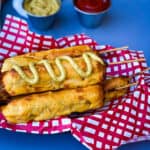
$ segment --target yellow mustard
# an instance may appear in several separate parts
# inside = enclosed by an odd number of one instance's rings
[[[37,71],[34,65],[34,63],[30,63],[29,66],[30,71],[32,72],[33,76],[32,78],[29,78],[23,71],[20,66],[16,65],[16,64],[12,66],[13,69],[17,71],[20,76],[27,82],[30,84],[34,84],[38,82],[39,78],[38,72]]]
[[[84,52],[82,56],[86,64],[87,68],[85,72],[81,69],[80,68],[77,63],[73,60],[73,58],[69,56],[62,56],[56,57],[55,62],[55,63],[59,70],[60,74],[59,76],[56,76],[51,65],[48,60],[44,60],[44,59],[38,62],[38,64],[43,64],[52,80],[58,82],[62,82],[66,77],[66,72],[64,67],[63,66],[61,61],[64,60],[69,62],[73,68],[80,76],[84,78],[90,76],[92,72],[92,66],[91,61],[89,57],[90,57],[94,60],[95,60],[104,65],[104,63],[102,59],[95,54],[90,52]],[[15,64],[12,67],[14,70],[18,72],[18,73],[21,77],[23,79],[30,84],[35,84],[37,83],[39,79],[39,75],[34,65],[34,63],[30,63],[29,65],[29,69],[30,69],[33,75],[33,77],[31,78],[28,77],[21,68],[21,67]]]
[[[60,4],[58,0],[24,0],[24,9],[30,13],[38,16],[47,16],[53,14],[59,10],[60,6]]]

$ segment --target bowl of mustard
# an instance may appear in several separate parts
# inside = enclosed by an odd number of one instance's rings
[[[61,0],[24,0],[22,4],[22,6],[27,15],[29,20],[34,27],[40,30],[46,30],[50,28],[53,24],[57,14],[59,11],[61,7]]]

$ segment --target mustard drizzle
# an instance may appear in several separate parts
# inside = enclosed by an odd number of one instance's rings
[[[97,61],[103,65],[104,65],[104,63],[102,59],[95,54],[90,52],[86,52],[82,54],[82,56],[85,62],[87,67],[86,71],[83,71],[73,59],[69,56],[62,56],[56,57],[55,62],[55,63],[59,70],[60,75],[58,76],[56,76],[52,67],[48,60],[43,59],[36,64],[43,64],[52,80],[58,82],[62,82],[66,77],[66,72],[64,67],[63,66],[61,61],[63,60],[68,61],[76,72],[83,78],[88,77],[92,72],[92,65],[89,57]],[[27,76],[21,68],[21,67],[16,64],[15,63],[12,67],[21,77],[23,79],[30,84],[35,84],[37,83],[39,79],[39,75],[36,68],[34,63],[29,63],[29,68],[32,73],[33,77],[31,78]]]

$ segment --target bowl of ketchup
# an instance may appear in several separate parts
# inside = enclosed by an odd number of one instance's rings
[[[98,27],[101,23],[102,19],[104,15],[108,10],[110,8],[111,4],[110,0],[73,0],[74,7],[76,11],[79,18],[80,23],[84,26],[90,28]]]

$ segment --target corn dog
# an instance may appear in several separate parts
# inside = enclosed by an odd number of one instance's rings
[[[83,48],[85,47],[85,51],[91,50],[84,46],[80,46],[82,47],[77,47],[77,49],[81,48],[82,49],[77,51],[74,47],[70,52],[70,49],[65,51],[64,49],[60,49],[58,54],[57,50],[53,50],[50,53],[42,52],[47,54],[46,59],[40,59],[46,56],[45,55],[41,56],[39,54],[40,52],[33,55],[32,53],[24,55],[32,56],[30,61],[24,61],[23,65],[29,65],[27,66],[20,66],[20,61],[27,58],[23,56],[18,56],[14,59],[6,60],[3,65],[2,70],[3,73],[2,78],[2,83],[5,90],[10,96],[14,96],[26,94],[42,92],[50,90],[55,90],[71,88],[84,87],[102,82],[104,78],[105,70],[105,65],[102,59],[98,55],[93,52],[83,52]],[[70,55],[75,56],[79,57],[73,57],[65,55],[59,55],[64,53]],[[54,59],[49,59],[55,56],[58,56]],[[73,54],[74,50],[76,52]]]
[[[4,115],[8,122],[13,123],[18,123],[27,122],[32,120],[36,121],[45,120],[58,117],[58,116],[62,116],[71,114],[73,112],[83,112],[89,110],[96,109],[102,106],[103,106],[103,90],[102,86],[98,85],[94,85],[92,86],[88,86],[84,88],[80,88],[63,90],[52,92],[48,92],[37,94],[33,94],[26,96],[16,98],[5,106],[2,107],[2,114]]]

